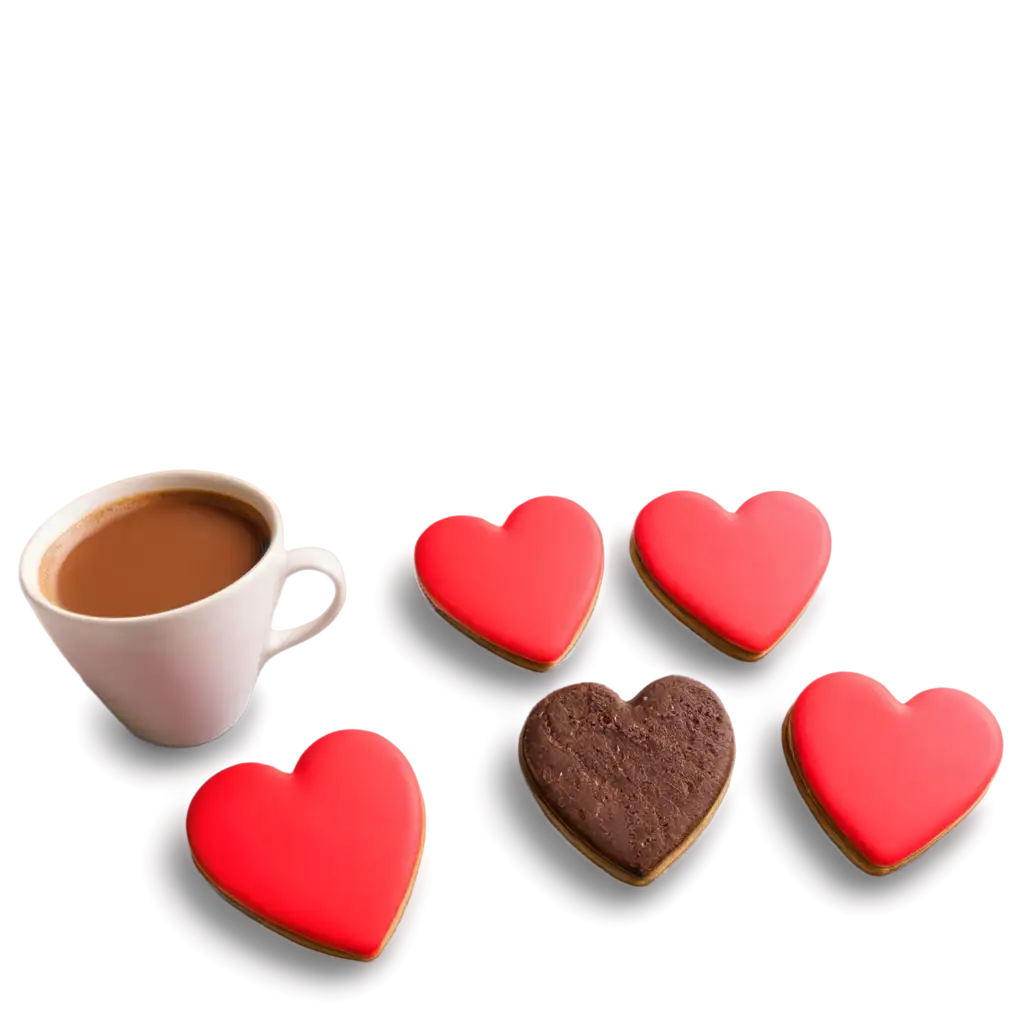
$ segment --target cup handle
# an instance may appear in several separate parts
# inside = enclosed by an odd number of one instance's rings
[[[304,570],[315,570],[331,578],[335,588],[334,597],[327,609],[319,616],[304,624],[285,630],[271,629],[260,660],[260,668],[273,656],[314,636],[328,626],[338,615],[346,599],[346,584],[343,569],[337,557],[326,549],[307,547],[288,551],[286,556],[285,579],[295,573]]]

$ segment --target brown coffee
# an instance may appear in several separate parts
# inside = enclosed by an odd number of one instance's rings
[[[270,528],[262,516],[251,505],[215,492],[182,489],[140,493],[96,509],[54,541],[42,559],[39,576],[40,589],[50,602],[69,611],[99,617],[121,618],[153,614],[181,607],[211,595],[233,583],[256,565],[269,546]]]

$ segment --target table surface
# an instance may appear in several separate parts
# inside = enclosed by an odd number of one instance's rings
[[[1019,11],[244,11],[8,11],[0,35],[4,89],[2,157],[4,288],[0,426],[6,481],[0,524],[17,529],[65,487],[158,459],[419,462],[346,485],[292,479],[285,488],[308,538],[351,546],[353,534],[402,536],[410,477],[420,479],[422,505],[471,504],[465,482],[426,461],[477,460],[474,477],[503,477],[506,460],[741,460],[740,481],[794,482],[752,462],[904,460],[882,483],[921,483],[921,463],[1022,459],[1017,359],[1024,309],[1018,262],[1024,211]],[[461,1002],[664,998],[720,1000],[1015,998],[1024,950],[1017,936],[607,937],[540,899],[474,823],[472,757],[489,723],[383,662],[374,632],[354,621],[272,668],[273,697],[256,721],[205,763],[155,763],[78,711],[74,688],[3,587],[0,730],[0,1017],[17,1020],[264,1019],[347,999],[433,1003],[446,1021]],[[312,723],[376,721],[404,730],[429,775],[433,861],[409,945],[372,993],[321,975],[223,917],[171,867],[153,871],[147,827],[205,769],[251,745],[285,746]],[[951,493],[905,511],[898,497],[863,496],[830,512],[839,528],[836,586],[803,658],[931,667],[999,687],[990,667],[1019,664],[1022,583],[1014,512]],[[1016,819],[1012,786],[993,808],[1000,829],[931,884],[949,925],[954,902],[997,924],[1016,891],[1009,842]],[[738,802],[726,833],[688,891],[692,901],[738,857],[757,809]],[[775,866],[804,922],[824,912],[791,850]],[[864,933],[928,903],[847,913],[845,931]],[[350,494],[375,495],[372,520],[338,519]],[[148,879],[174,879],[155,913]],[[609,482],[631,486],[638,473],[623,465]],[[570,465],[548,473],[555,485],[575,478]],[[1009,689],[999,695],[1005,723],[1014,721]]]
[[[426,1007],[623,1004],[772,1004],[947,1001],[1004,1004],[1024,998],[1024,890],[1019,883],[1024,815],[1024,711],[1018,680],[1024,656],[1024,490],[817,490],[833,531],[835,555],[826,592],[794,644],[766,668],[742,671],[718,661],[659,619],[611,543],[606,599],[568,675],[628,674],[669,666],[710,678],[735,704],[745,724],[740,783],[719,826],[663,884],[644,894],[623,893],[589,870],[537,818],[510,763],[508,738],[541,682],[532,688],[453,638],[419,606],[399,545],[423,515],[407,507],[385,515],[333,513],[330,485],[308,505],[292,505],[297,541],[330,544],[348,557],[353,599],[347,620],[269,665],[265,682],[243,726],[201,756],[158,756],[128,739],[75,685],[23,617],[7,614],[6,712],[0,725],[0,803],[7,834],[0,848],[0,898],[11,935],[4,1003],[20,1020],[100,1006],[108,1020],[153,1011],[155,990],[166,1015],[279,1016],[306,1007],[343,1004]],[[241,919],[195,877],[180,840],[180,803],[204,772],[244,752],[282,754],[312,729],[353,724],[381,728],[408,744],[425,772],[431,813],[429,865],[409,925],[378,970],[351,973],[281,943]],[[996,703],[1007,761],[992,805],[921,863],[889,881],[860,880],[829,847],[795,800],[778,761],[776,717],[806,671],[840,663],[883,673],[897,689],[953,678]],[[585,495],[610,521],[628,515],[638,492],[593,491]],[[312,595],[301,582],[283,600],[283,616]],[[375,581],[367,588],[377,558],[393,544]],[[59,955],[61,985],[47,981]]]

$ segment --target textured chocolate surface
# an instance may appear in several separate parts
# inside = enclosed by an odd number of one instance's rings
[[[565,827],[608,861],[631,876],[642,877],[654,871],[704,823],[727,784],[734,763],[735,743],[730,719],[718,697],[703,684],[684,677],[668,676],[651,683],[629,702],[622,701],[612,690],[595,683],[583,683],[557,690],[540,701],[527,718],[521,738],[521,760],[535,792]]]

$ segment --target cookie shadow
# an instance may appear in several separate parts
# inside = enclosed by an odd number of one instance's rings
[[[623,604],[634,619],[642,624],[649,634],[663,647],[677,654],[697,679],[751,680],[763,677],[770,669],[769,664],[779,661],[779,652],[787,642],[792,643],[794,636],[783,637],[778,647],[757,661],[746,662],[732,657],[720,651],[695,633],[666,609],[644,583],[632,561],[628,536],[618,543],[615,563],[617,583]],[[817,594],[793,628],[794,633],[807,626],[821,595]]]
[[[815,819],[796,786],[788,766],[782,746],[780,730],[770,731],[762,741],[761,757],[767,794],[777,814],[797,839],[802,858],[831,884],[857,897],[883,898],[886,893],[907,890],[948,869],[953,858],[966,855],[957,851],[971,841],[971,835],[977,831],[978,814],[984,814],[983,803],[932,847],[897,870],[885,875],[875,876],[861,870],[835,845]]]
[[[242,756],[263,734],[269,713],[270,697],[266,687],[260,684],[256,689],[245,713],[238,723],[217,739],[188,750],[178,751],[152,745],[132,734],[111,715],[92,694],[84,691],[72,698],[72,750],[102,779],[116,785],[127,793],[138,793],[155,798],[181,783],[197,779]]]
[[[377,563],[377,573],[370,579],[368,603],[370,617],[387,654],[399,668],[431,683],[441,694],[454,697],[466,711],[474,712],[493,722],[513,721],[546,692],[579,677],[589,661],[599,623],[592,621],[579,645],[555,671],[542,673],[519,669],[474,643],[444,621],[420,590],[408,545],[395,547]]]
[[[698,843],[664,877],[644,888],[632,888],[612,879],[573,848],[552,827],[525,786],[517,759],[518,729],[509,729],[486,736],[473,760],[473,820],[479,827],[481,836],[507,871],[539,902],[552,907],[561,917],[589,928],[603,928],[612,934],[646,934],[667,918],[675,918],[675,908],[698,883],[714,857],[731,815],[731,801],[727,802]]]
[[[157,920],[201,965],[253,990],[267,992],[275,998],[290,1000],[300,1007],[325,1007],[382,1003],[384,994],[382,986],[408,951],[412,929],[421,906],[426,880],[426,863],[401,926],[379,959],[371,964],[358,964],[307,950],[268,931],[228,903],[199,873],[188,849],[184,826],[184,805],[159,809],[139,842],[137,857],[137,883]]]

